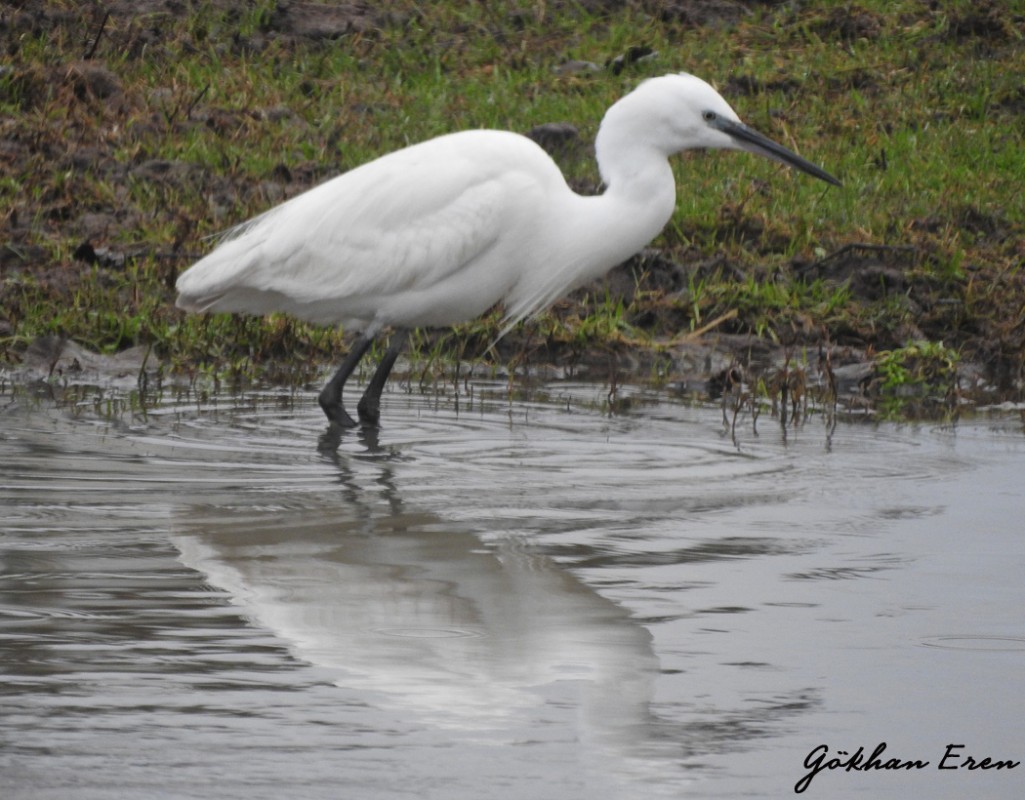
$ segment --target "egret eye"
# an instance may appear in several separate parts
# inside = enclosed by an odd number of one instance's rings
[[[715,112],[709,110],[703,112],[702,116],[704,120],[709,123],[716,121],[717,116]]]

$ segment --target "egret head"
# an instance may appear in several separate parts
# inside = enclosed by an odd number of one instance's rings
[[[634,138],[644,140],[667,155],[689,149],[736,149],[758,154],[783,163],[834,185],[842,185],[832,175],[744,124],[723,97],[705,81],[691,74],[681,73],[649,79],[610,108],[602,126]],[[624,140],[613,134],[610,139]]]

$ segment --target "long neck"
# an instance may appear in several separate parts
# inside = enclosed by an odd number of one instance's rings
[[[599,130],[595,142],[595,153],[600,173],[608,191],[613,191],[623,196],[637,196],[638,201],[643,201],[645,197],[660,196],[667,193],[675,197],[675,182],[668,159],[671,155],[638,135],[632,126],[617,125],[615,112],[620,110],[613,106]]]
[[[600,132],[596,145],[600,171],[607,187],[603,195],[581,196],[566,188],[549,212],[550,226],[538,240],[543,242],[536,257],[527,261],[535,266],[525,271],[505,298],[510,325],[549,304],[566,292],[587,284],[639,252],[657,236],[670,218],[675,207],[675,179],[665,154],[626,142],[618,142]]]
[[[596,277],[640,251],[659,234],[671,217],[675,207],[675,179],[666,155],[656,149],[618,139],[603,126],[596,141],[596,152],[599,168],[606,187],[605,193],[597,197],[581,198],[580,212],[586,219],[591,236],[586,249],[592,253],[594,267],[581,281]]]

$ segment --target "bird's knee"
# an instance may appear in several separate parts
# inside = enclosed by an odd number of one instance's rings
[[[329,409],[334,404],[327,388],[324,388],[318,396],[318,403],[324,412],[330,416]]]

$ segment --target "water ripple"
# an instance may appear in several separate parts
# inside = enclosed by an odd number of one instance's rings
[[[95,403],[5,407],[0,442],[0,646],[6,743],[0,763],[11,798],[116,797],[109,775],[136,793],[177,797],[271,798],[287,790],[312,799],[336,797],[339,784],[375,800],[397,800],[414,787],[426,798],[619,797],[786,793],[796,778],[778,757],[843,729],[868,738],[944,728],[944,701],[957,692],[962,730],[1015,732],[1021,720],[976,686],[1008,685],[1022,644],[1018,486],[1025,448],[1015,431],[842,425],[829,437],[813,422],[783,438],[762,420],[760,435],[738,429],[737,443],[722,434],[719,410],[681,405],[646,393],[624,413],[608,416],[602,386],[550,386],[533,399],[511,399],[504,383],[478,385],[471,396],[394,391],[385,397],[385,428],[344,433],[333,452],[317,449],[324,422],[313,393],[252,392],[243,397],[172,397],[106,417]],[[942,785],[916,786],[902,793],[944,797]],[[979,651],[971,658],[941,657],[939,650]]]

